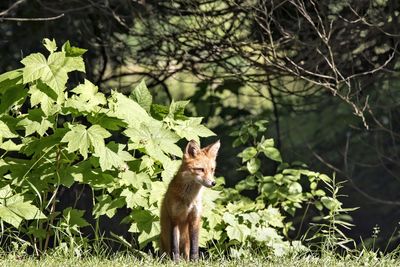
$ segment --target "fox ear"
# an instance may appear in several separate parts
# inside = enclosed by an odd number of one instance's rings
[[[197,142],[193,140],[190,140],[187,145],[185,149],[185,156],[188,157],[196,157],[196,155],[198,155],[201,149]]]
[[[220,140],[219,140],[214,143],[204,148],[204,149],[207,153],[210,156],[216,158],[220,147]]]

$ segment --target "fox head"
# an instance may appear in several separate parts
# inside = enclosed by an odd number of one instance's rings
[[[182,166],[185,178],[193,180],[197,183],[206,187],[213,187],[216,183],[214,177],[214,173],[216,165],[216,159],[218,151],[220,147],[220,140],[208,146],[201,149],[197,142],[192,139],[186,146],[183,158]]]

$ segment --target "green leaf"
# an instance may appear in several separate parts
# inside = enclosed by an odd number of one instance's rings
[[[251,232],[250,228],[243,224],[237,224],[233,226],[231,225],[230,225],[226,227],[226,231],[228,236],[231,240],[237,240],[242,243],[247,239]]]
[[[172,118],[178,119],[184,117],[184,112],[185,108],[190,101],[172,101],[169,107],[169,112],[168,116]]]
[[[103,171],[107,170],[111,170],[114,168],[113,167],[121,171],[122,171],[128,168],[126,163],[124,162],[129,160],[133,160],[133,159],[128,152],[122,150],[121,146],[125,146],[124,145],[120,145],[116,148],[115,143],[111,142],[107,146],[103,146],[98,150],[96,150],[95,156],[100,158],[99,159],[100,166],[102,170]]]
[[[252,212],[248,213],[242,214],[243,219],[248,221],[253,225],[255,225],[260,222],[260,215],[256,212]]]
[[[75,177],[74,171],[76,170],[72,167],[68,166],[68,167],[61,168],[59,172],[60,179],[59,183],[69,188],[71,187],[75,180],[74,175]]]
[[[96,153],[105,153],[105,145],[104,138],[110,137],[112,135],[106,130],[98,125],[92,125],[88,130],[84,125],[80,125],[72,126],[70,131],[66,133],[64,137],[62,138],[61,142],[68,142],[68,152],[71,153],[79,150],[80,154],[86,159],[88,155],[89,149],[91,145]]]
[[[170,161],[165,163],[163,166],[164,169],[161,174],[162,180],[167,183],[172,179],[177,172],[181,164],[181,161],[179,160],[172,160]]]
[[[279,150],[273,147],[267,147],[261,152],[263,152],[265,156],[273,160],[278,162],[282,162],[282,159]]]
[[[267,148],[268,147],[274,147],[274,141],[271,137],[270,139],[267,139],[263,141],[260,145],[261,149],[263,150]]]
[[[222,219],[223,217],[224,222],[230,225],[234,225],[238,224],[237,220],[234,215],[233,215],[230,213],[226,212],[224,213]]]
[[[151,107],[151,113],[152,117],[153,117],[158,120],[163,120],[167,115],[168,117],[169,111],[169,107],[162,105],[156,104],[152,104]]]
[[[261,217],[265,222],[274,227],[282,228],[284,225],[283,226],[283,221],[284,217],[283,217],[278,209],[271,206],[268,206],[268,208],[261,211],[259,211],[259,213]]]
[[[66,57],[65,52],[55,52],[51,53],[47,60],[43,55],[39,53],[35,53],[28,56],[24,58],[21,62],[24,66],[23,73],[23,82],[26,83],[32,82],[40,79],[47,85],[56,93],[58,97],[57,102],[61,104],[64,100],[64,94],[63,94],[68,77],[67,73],[76,70],[83,71],[82,66],[83,62],[81,58],[74,58]]]
[[[163,197],[167,189],[168,184],[164,182],[158,181],[153,181],[155,182],[151,182],[151,186],[149,198],[149,204],[152,204],[157,202],[157,207],[161,207],[162,195]]]
[[[25,88],[25,87],[21,82],[22,74],[21,77],[14,79],[15,83],[8,87],[2,87],[3,82],[0,82],[0,92],[2,93],[1,97],[0,106],[0,114],[8,113],[15,105],[22,105],[25,99],[27,94]]]
[[[318,177],[320,179],[327,183],[330,183],[332,180],[330,177],[324,174],[319,174]]]
[[[143,231],[147,233],[150,233],[153,225],[153,222],[157,220],[156,219],[155,217],[150,211],[146,210],[134,210],[131,215],[131,216],[133,220],[137,225],[137,229],[141,232]]]
[[[23,70],[23,81],[25,84],[36,80],[41,78],[46,73],[50,72],[49,66],[48,66],[46,58],[40,53],[33,53],[26,57],[20,62],[26,66]]]
[[[254,235],[253,235],[256,240],[260,242],[276,242],[276,241],[281,239],[282,237],[278,234],[276,229],[269,227],[257,227],[256,229],[255,227]]]
[[[133,209],[142,207],[147,208],[149,207],[147,199],[148,199],[148,191],[143,189],[136,190],[136,192],[133,192],[127,188],[126,188],[121,192],[121,196],[125,197],[126,199],[127,207]]]
[[[110,137],[111,135],[109,132],[99,125],[92,125],[87,131],[87,135],[89,139],[90,143],[94,148],[94,151],[98,151],[98,150],[103,148],[105,143],[104,140],[106,138]]]
[[[61,52],[55,52],[48,57],[47,64],[48,64],[47,68],[44,68],[44,71],[41,77],[42,81],[55,91],[58,96],[62,95],[65,88],[66,83],[68,79],[67,72],[62,66],[65,60],[65,53]]]
[[[330,197],[323,196],[322,198],[321,196],[321,201],[324,206],[329,210],[335,210],[339,208],[340,208],[341,204],[339,201]]]
[[[94,208],[93,213],[94,214],[96,219],[100,216],[102,215],[106,215],[107,217],[112,218],[115,214],[117,209],[123,207],[125,204],[125,199],[124,197],[120,197],[113,199],[112,199],[110,195],[101,195],[95,198],[99,201],[95,204]]]
[[[10,186],[11,185],[7,185],[1,188],[0,189],[0,199],[3,199],[11,197],[13,194],[12,190]]]
[[[30,118],[25,118],[16,125],[25,127],[25,136],[28,136],[32,134],[37,132],[40,136],[43,136],[46,132],[48,129],[53,127],[53,125],[50,121],[43,117],[40,122],[32,120],[28,119]]]
[[[78,56],[74,57],[70,56],[66,56],[64,62],[63,69],[64,69],[68,72],[76,71],[85,72],[85,65],[82,57]]]
[[[0,199],[0,219],[1,219],[17,228],[23,220],[41,219],[45,219],[46,217],[38,208],[30,203],[30,201],[24,201],[23,196],[17,194],[10,196],[10,193],[6,193],[6,191],[9,192],[9,187],[5,186],[7,187],[1,189],[2,193],[0,195],[5,197]]]
[[[15,144],[12,140],[8,140],[5,142],[1,143],[0,148],[1,149],[5,150],[6,151],[20,151],[20,150],[23,146],[23,144],[17,144],[19,145]]]
[[[142,249],[149,243],[158,239],[159,238],[160,230],[160,223],[157,221],[152,223],[152,227],[150,232],[148,233],[144,231],[140,233],[139,237],[138,238],[139,244],[139,248]]]
[[[69,226],[72,227],[76,226],[80,227],[84,227],[89,225],[89,223],[83,218],[82,218],[85,212],[84,210],[79,210],[69,207],[65,209],[64,208],[63,215],[64,219]]]
[[[126,123],[121,120],[122,119],[107,116],[106,114],[102,113],[101,115],[100,113],[98,117],[96,113],[93,117],[92,115],[87,116],[88,121],[93,124],[98,124],[104,128],[113,131],[117,131],[121,129],[121,128],[125,128],[127,126]]]
[[[135,172],[128,170],[127,170],[121,173],[120,185],[121,184],[122,185],[131,186],[136,189],[142,188],[144,183],[147,182],[151,181],[149,176],[144,172],[135,173]]]
[[[8,223],[17,228],[18,228],[21,223],[23,219],[21,217],[14,213],[6,207],[0,205],[0,219]]]
[[[180,157],[182,156],[182,152],[180,148],[175,144],[179,139],[177,135],[171,131],[163,127],[162,123],[156,121],[148,125],[142,124],[136,128],[129,128],[123,133],[129,137],[135,148],[139,148],[143,147],[148,155],[164,164],[168,164],[170,160],[165,154],[166,153]]]
[[[64,137],[62,138],[61,142],[68,142],[68,152],[71,153],[79,150],[80,154],[86,159],[87,157],[89,145],[89,139],[88,139],[86,127],[83,125],[77,125],[72,127],[70,131],[66,133]]]
[[[221,192],[216,190],[214,190],[208,189],[210,190],[205,190],[203,193],[203,216],[209,218],[215,216],[215,213],[214,208],[216,208],[217,204],[216,205],[217,199],[221,198]],[[222,218],[218,218],[221,216],[217,216],[209,220],[210,223],[214,223],[210,220],[213,220],[215,224],[216,223],[222,221]]]
[[[302,193],[302,187],[298,182],[294,182],[292,183],[291,183],[288,189],[288,192],[291,194],[298,194]]]
[[[57,128],[59,129],[55,129],[54,134],[47,136],[46,136],[39,138],[29,138],[31,139],[25,138],[25,140],[24,145],[21,152],[22,152],[26,155],[29,156],[39,151],[44,151],[51,147],[53,147],[59,144],[62,138],[68,130],[64,128]]]
[[[90,161],[82,161],[79,165],[71,166],[71,174],[73,177],[74,181],[81,183],[87,184],[95,190],[101,190],[106,189],[109,191],[113,190],[117,184],[116,182],[116,178],[112,175],[103,172],[99,169],[92,170],[92,165]]]
[[[103,93],[98,92],[98,87],[89,81],[85,79],[84,84],[80,84],[71,91],[75,93],[75,95],[71,96],[66,102],[65,106],[74,108],[80,112],[85,112],[83,111],[92,112],[98,112],[103,109],[102,105],[106,105],[107,103],[106,99]]]
[[[257,155],[257,149],[254,147],[248,147],[240,153],[239,152],[238,157],[242,158],[242,161],[245,162],[253,158]]]
[[[191,140],[195,140],[199,143],[199,137],[207,137],[216,135],[210,130],[208,128],[201,124],[202,118],[198,117],[193,117],[195,118],[190,118],[186,120],[179,120],[172,122],[174,123],[171,128],[182,138],[184,138],[189,141]]]
[[[255,158],[251,158],[247,163],[246,165],[247,169],[250,173],[250,174],[254,174],[259,170],[260,166],[261,163],[259,159]]]
[[[17,134],[13,133],[7,124],[1,120],[0,121],[0,141],[3,138],[14,138],[18,136]]]
[[[15,70],[14,70],[0,74],[0,92],[1,94],[13,87],[17,85],[22,85],[22,69],[17,69]]]
[[[39,103],[43,112],[46,116],[52,115],[57,112],[60,108],[61,107],[55,105],[55,101],[57,100],[57,95],[46,85],[40,81],[36,82],[38,83],[31,85],[28,92],[31,96],[30,97],[31,107],[37,106]]]
[[[57,50],[57,46],[55,40],[51,40],[47,38],[46,38],[43,40],[43,44],[47,50],[51,53],[55,52]]]
[[[149,123],[154,120],[140,105],[131,99],[120,93],[112,91],[111,93],[111,97],[108,102],[110,109],[108,113],[109,116],[115,117],[120,119],[127,123],[129,127],[133,128],[137,127],[142,123]]]
[[[142,80],[139,85],[135,87],[135,89],[131,92],[130,97],[132,99],[135,101],[149,113],[151,108],[152,102],[153,101],[152,96],[149,91],[146,85],[144,80]]]
[[[87,53],[87,49],[80,48],[72,46],[71,46],[69,41],[68,41],[64,43],[61,50],[65,52],[67,57],[78,57],[82,56],[86,51]]]

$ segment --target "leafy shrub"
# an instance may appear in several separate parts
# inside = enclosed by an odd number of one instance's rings
[[[2,154],[0,161],[0,172],[4,177],[0,182],[0,214],[3,236],[22,236],[29,246],[38,254],[48,249],[50,239],[58,246],[79,255],[77,244],[88,241],[82,235],[82,229],[90,224],[83,218],[86,211],[69,207],[60,212],[55,211],[61,186],[70,187],[75,183],[88,185],[93,192],[94,200],[93,216],[97,221],[102,216],[113,217],[119,208],[126,207],[130,213],[120,222],[130,224],[130,232],[137,234],[138,249],[142,249],[150,243],[156,248],[159,231],[159,212],[160,202],[167,186],[180,164],[181,150],[176,144],[181,139],[191,140],[214,135],[214,133],[201,124],[202,118],[185,116],[184,111],[188,101],[172,102],[170,106],[153,104],[151,95],[143,81],[134,89],[129,97],[114,91],[107,96],[88,80],[72,88],[68,82],[68,74],[74,71],[85,72],[82,56],[86,50],[71,46],[67,41],[59,51],[55,42],[45,39],[44,44],[50,55],[46,58],[42,53],[31,54],[21,61],[25,67],[0,75],[0,147]],[[257,248],[279,255],[283,254],[300,243],[284,241],[292,222],[285,217],[295,214],[296,210],[306,203],[313,203],[319,210],[332,208],[323,190],[319,189],[321,181],[330,182],[329,176],[308,170],[304,164],[285,164],[272,139],[267,139],[262,135],[266,130],[266,121],[245,124],[233,135],[237,137],[234,144],[248,146],[238,155],[242,160],[248,177],[232,188],[223,188],[224,179],[219,177],[217,190],[205,190],[203,224],[200,240],[201,247],[209,247],[211,252],[230,252],[234,255],[240,255],[243,247]],[[268,160],[279,162],[277,173],[272,176],[263,175],[262,164]],[[253,188],[258,192],[255,200],[245,197],[241,192]],[[304,182],[310,190],[304,190]]]
[[[203,240],[215,239],[217,245],[215,249],[223,251],[229,250],[235,255],[240,255],[244,251],[249,251],[248,248],[257,249],[277,255],[282,255],[294,249],[305,249],[299,241],[289,242],[288,233],[293,227],[293,223],[289,216],[293,218],[297,210],[307,205],[311,205],[321,212],[328,210],[330,215],[332,210],[338,211],[331,202],[342,204],[336,199],[326,196],[325,188],[331,184],[332,180],[327,175],[309,170],[305,164],[298,162],[290,164],[284,162],[278,149],[274,147],[274,139],[267,139],[264,135],[267,129],[267,121],[260,120],[255,122],[246,122],[236,131],[231,134],[235,139],[233,145],[246,147],[238,155],[242,160],[243,166],[238,169],[247,172],[248,176],[242,180],[233,188],[222,189],[219,195],[212,191],[207,191],[208,199],[204,226],[203,234],[207,235]],[[263,175],[264,165],[272,161],[278,163],[275,175]],[[241,193],[246,190],[253,190],[257,192],[255,199],[250,199]],[[224,179],[220,178],[221,185]]]
[[[77,210],[72,207],[66,209],[60,214],[55,210],[60,186],[70,187],[74,182],[89,185],[95,196],[93,214],[96,219],[102,216],[113,217],[118,209],[125,206],[130,209],[130,214],[123,222],[131,224],[130,231],[138,233],[138,243],[141,249],[148,243],[157,239],[159,233],[158,210],[160,200],[167,185],[180,163],[178,159],[182,153],[176,142],[183,138],[189,140],[214,135],[211,131],[201,124],[201,117],[187,117],[183,114],[187,101],[172,102],[170,107],[152,104],[152,98],[143,81],[137,86],[129,97],[114,91],[108,96],[100,92],[94,84],[87,80],[73,88],[68,88],[68,73],[74,71],[85,72],[82,56],[86,50],[70,46],[67,41],[58,52],[56,42],[45,39],[44,44],[50,55],[46,58],[42,53],[31,54],[22,60],[23,68],[2,74],[0,78],[0,147],[2,154],[0,161],[0,171],[4,178],[0,181],[0,220],[16,228],[29,240],[32,248],[44,250],[48,248],[49,238],[54,238],[56,245],[72,246],[75,237],[80,238],[81,228],[89,224],[83,217],[85,211]],[[128,141],[127,145],[117,136],[122,134]]]

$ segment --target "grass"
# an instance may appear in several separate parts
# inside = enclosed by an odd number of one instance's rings
[[[347,266],[400,266],[400,258],[398,253],[392,253],[384,255],[380,255],[374,252],[365,250],[355,253],[349,253],[344,256],[336,254],[326,253],[322,256],[317,256],[309,254],[305,254],[279,257],[266,257],[259,255],[238,259],[217,258],[203,259],[197,262],[187,262],[183,261],[176,265],[171,261],[161,260],[158,258],[148,255],[140,259],[128,253],[115,254],[107,257],[103,256],[69,257],[64,255],[51,254],[38,258],[10,253],[2,253],[0,257],[0,266],[68,266],[87,267],[94,266],[98,267],[125,266],[211,266],[226,267],[230,266],[234,267],[249,266],[318,266]]]

